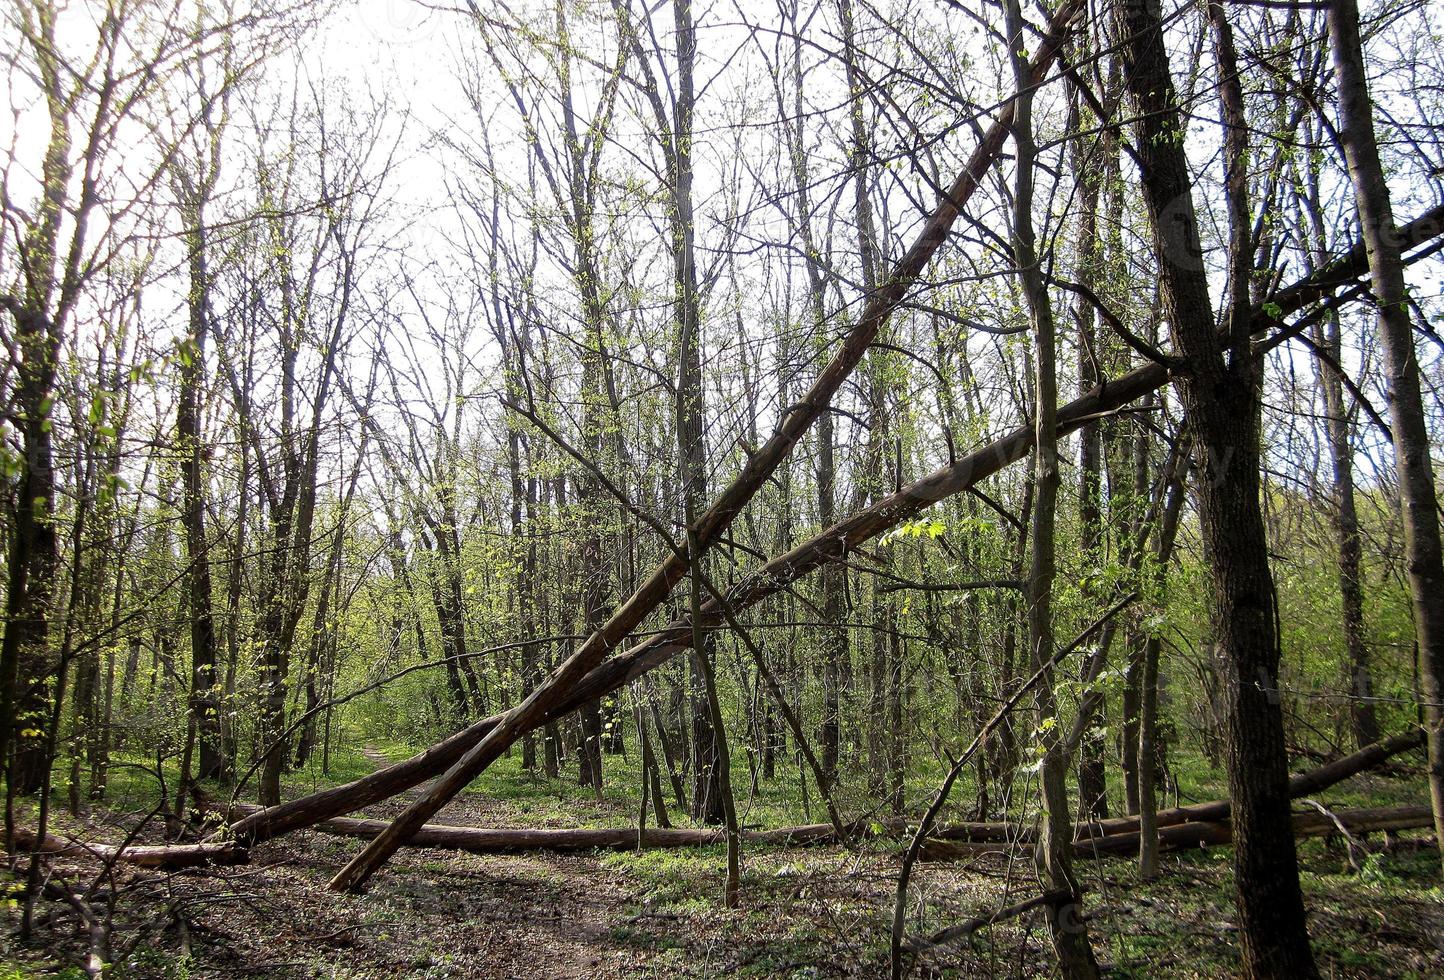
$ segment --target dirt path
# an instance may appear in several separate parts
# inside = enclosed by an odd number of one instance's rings
[[[388,766],[393,763],[375,744],[367,744],[362,750],[362,755],[378,770]],[[403,791],[397,796],[408,799],[414,799],[420,796],[429,783],[424,783],[420,785]]]
[[[743,909],[723,910],[721,848],[647,853],[489,856],[404,847],[364,895],[337,895],[325,885],[356,852],[358,841],[302,831],[256,848],[250,866],[194,869],[168,876],[121,871],[125,898],[118,908],[132,937],[139,922],[158,923],[115,976],[148,980],[250,976],[283,980],[400,980],[773,977],[788,978],[882,977],[896,870],[895,856],[885,851],[851,854],[828,848],[750,851],[744,857]],[[1203,853],[1169,858],[1169,875],[1142,888],[1130,863],[1089,864],[1090,927],[1120,975],[1191,978],[1232,974],[1237,965],[1228,864]],[[1380,923],[1378,888],[1361,888],[1359,878],[1314,841],[1306,849],[1311,924],[1327,975],[1349,978],[1438,975],[1440,906],[1429,894],[1438,872],[1427,849],[1392,856],[1388,923]],[[975,861],[927,865],[918,871],[919,914],[929,930],[1016,900],[1035,886],[1012,872],[1003,855],[980,855]],[[1026,977],[1052,973],[1046,933],[1039,921],[1024,917],[996,925],[975,943],[940,949],[918,965],[917,976]],[[463,793],[456,822],[509,827],[544,818],[536,803]],[[66,959],[73,963],[84,955],[85,936],[67,925],[46,937],[68,945]],[[61,867],[60,878],[81,882],[95,871]],[[591,820],[607,819],[604,812],[578,811]],[[179,912],[186,928],[166,925]]]
[[[405,901],[421,914],[453,912],[456,923],[466,923],[469,937],[480,941],[494,970],[514,958],[529,965],[513,973],[491,972],[473,975],[568,979],[626,974],[631,971],[609,974],[607,967],[624,967],[614,945],[606,941],[627,895],[604,877],[595,861],[561,856],[513,856],[467,861],[468,854],[417,851],[413,854],[444,854],[445,858],[422,860],[423,874],[414,876],[405,866],[414,863],[412,855],[401,856],[391,881],[380,883],[372,892],[386,894],[386,901]],[[485,826],[484,810],[464,796],[452,802],[438,814],[439,822]],[[391,813],[423,793],[427,783],[400,793],[376,809]],[[376,745],[367,744],[361,754],[379,770],[393,762]],[[489,874],[490,869],[455,869],[455,864],[499,864],[505,873]],[[345,944],[352,947],[365,941],[348,928]],[[457,888],[458,872],[473,887]],[[478,902],[490,905],[494,900],[501,908],[478,908]],[[510,926],[520,920],[526,927]]]

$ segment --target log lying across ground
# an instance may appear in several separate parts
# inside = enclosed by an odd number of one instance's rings
[[[505,829],[426,824],[409,841],[410,845],[491,854],[543,851],[633,850],[639,845],[636,829]],[[41,856],[87,857],[156,869],[176,869],[205,865],[246,863],[247,848],[231,840],[193,844],[117,845],[66,840],[47,834]],[[1171,850],[1230,843],[1229,802],[1223,799],[1159,812],[1161,844]],[[1387,739],[1290,779],[1292,797],[1310,796],[1422,744],[1422,735],[1416,732]],[[973,822],[941,827],[932,835],[927,856],[937,859],[1030,844],[1032,830],[1001,822]],[[1138,849],[1137,817],[1126,817],[1080,825],[1076,846],[1083,856],[1123,854]],[[1335,813],[1350,832],[1429,826],[1428,807],[1408,807],[1389,810],[1345,810]],[[838,844],[833,826],[825,823],[743,832],[745,842],[778,847]],[[724,831],[711,829],[646,829],[640,840],[644,849],[684,848],[725,843]],[[373,839],[389,825],[385,820],[332,817],[315,824],[317,830],[363,839]],[[262,807],[236,803],[227,805],[201,797],[201,812],[240,822],[266,812]],[[1325,836],[1337,829],[1328,816],[1304,813],[1295,817],[1295,831],[1301,836]],[[846,828],[851,838],[884,836],[905,829],[898,821],[857,821]],[[35,852],[35,834],[27,828],[15,829],[16,852]]]
[[[1424,746],[1423,731],[1416,730],[1385,739],[1303,773],[1292,776],[1289,782],[1290,799],[1298,799],[1313,795],[1359,773],[1376,769],[1400,753]],[[1230,801],[1218,800],[1159,811],[1157,826],[1161,827],[1190,822],[1215,822],[1229,819]],[[1099,837],[1139,831],[1139,820],[1135,815],[1084,824],[1078,828],[1080,837]]]
[[[779,591],[823,565],[843,558],[851,550],[944,499],[977,485],[1028,454],[1035,436],[1031,427],[1023,426],[856,513],[761,567],[729,590],[729,605],[742,611]],[[250,815],[229,829],[242,842],[258,842],[381,802],[445,772],[490,734],[504,716],[497,715],[478,721],[415,756],[341,786],[330,788]],[[556,720],[599,696],[615,691],[636,677],[664,663],[691,645],[691,627],[680,619],[643,642],[614,656],[589,672],[549,709],[542,721]],[[1282,320],[1350,285],[1367,272],[1367,256],[1360,242],[1329,266],[1276,293],[1253,311],[1253,331],[1275,340],[1296,332],[1300,325],[1286,325]],[[1093,389],[1058,410],[1058,436],[1070,435],[1090,419],[1119,410],[1168,382],[1167,368],[1151,362]],[[1444,207],[1437,207],[1397,230],[1404,248],[1413,249],[1444,234]],[[708,601],[702,610],[707,626],[716,627],[723,621],[720,605]]]
[[[1327,837],[1339,833],[1340,824],[1351,834],[1390,830],[1429,828],[1433,826],[1432,808],[1426,804],[1391,808],[1340,809],[1327,815],[1315,812],[1293,814],[1294,837]],[[1224,821],[1193,821],[1159,828],[1160,851],[1179,851],[1232,844],[1232,823]],[[925,845],[922,854],[923,860],[938,861],[954,860],[985,853],[1009,850],[1023,842],[1003,843],[931,838]],[[1133,831],[1075,841],[1074,856],[1081,858],[1097,858],[1135,854],[1139,848],[1139,832]]]
[[[210,842],[187,844],[146,845],[142,844],[116,845],[66,840],[47,834],[43,846],[37,851],[41,857],[93,857],[106,862],[120,862],[147,868],[175,869],[205,865],[240,864],[248,861],[248,853],[244,847],[232,842]],[[28,828],[15,828],[14,835],[16,853],[36,853],[36,834]]]
[[[503,854],[535,851],[576,852],[599,850],[630,851],[639,847],[636,829],[505,829],[426,824],[408,842],[409,846],[456,850],[484,854]],[[231,843],[213,843],[121,846],[64,840],[48,835],[41,856],[92,857],[102,861],[117,861],[145,868],[173,870],[196,866],[246,863],[247,849]],[[1295,834],[1300,837],[1327,836],[1338,831],[1335,817],[1350,833],[1431,827],[1432,812],[1427,805],[1395,808],[1338,810],[1328,816],[1318,813],[1298,813],[1294,819]],[[1029,845],[1032,831],[1003,823],[972,823],[939,828],[922,854],[926,860],[946,860]],[[1225,821],[1189,821],[1160,828],[1160,844],[1165,851],[1231,843],[1231,826]],[[837,844],[836,834],[831,824],[810,824],[763,831],[743,831],[743,840],[754,845],[784,847]],[[724,844],[725,831],[710,829],[648,829],[640,836],[642,849],[671,849]],[[1137,830],[1079,839],[1074,843],[1079,857],[1098,857],[1128,854],[1138,850]],[[360,839],[373,839],[389,825],[389,821],[342,817],[325,820],[312,829]],[[898,824],[858,823],[848,828],[853,839],[898,831]],[[16,849],[33,853],[35,835],[27,829],[16,829]],[[229,807],[233,818],[254,813],[258,808],[240,803]]]
[[[572,852],[594,850],[632,850],[638,847],[638,831],[634,828],[484,828],[431,823],[423,825],[407,842],[412,846],[459,850],[484,854],[516,853],[530,851]],[[742,831],[743,841],[771,846],[801,846],[838,843],[832,824],[820,823],[757,831]],[[720,829],[648,828],[642,832],[641,842],[643,849],[668,849],[704,846],[726,843],[725,831]],[[360,839],[374,839],[390,824],[388,820],[336,817],[318,823],[312,829]],[[233,804],[228,808],[232,819],[245,818],[261,808],[245,804]],[[849,828],[850,833],[863,828],[859,826]]]
[[[575,829],[508,829],[425,824],[408,840],[411,845],[489,854],[540,851],[633,850],[639,846],[638,834],[635,828]],[[1422,745],[1423,734],[1415,732],[1390,738],[1291,778],[1290,788],[1293,799],[1315,794],[1359,773],[1379,766],[1400,753]],[[1160,811],[1158,816],[1165,847],[1197,846],[1201,843],[1226,842],[1230,802],[1218,800]],[[1033,830],[1004,822],[971,822],[939,827],[930,837],[939,853],[956,843],[969,853],[1031,844]],[[1138,818],[1126,817],[1080,825],[1076,842],[1080,852],[1115,854],[1137,849]],[[834,845],[840,843],[831,824],[819,823],[743,833],[745,842],[767,846]],[[644,849],[684,848],[725,843],[724,831],[712,829],[647,829],[639,842]],[[317,823],[313,829],[361,839],[373,839],[389,825],[387,820],[334,817]],[[258,806],[201,799],[202,812],[241,822],[265,811]],[[861,821],[852,822],[845,830],[852,839],[882,836],[905,831],[903,821]]]
[[[573,852],[597,850],[629,851],[639,848],[638,831],[629,828],[577,829],[508,829],[426,824],[408,840],[408,845],[489,854],[519,853],[532,851]],[[1338,831],[1335,817],[1350,833],[1432,827],[1432,811],[1427,805],[1390,808],[1342,809],[1327,816],[1313,811],[1294,815],[1296,837],[1328,836]],[[942,827],[930,839],[923,853],[925,860],[940,860],[1029,846],[1033,840],[1032,829],[1004,823],[973,823]],[[1211,821],[1192,820],[1160,827],[1160,845],[1165,852],[1232,843],[1231,825],[1226,819]],[[837,844],[836,834],[831,824],[813,824],[742,833],[747,843],[781,847]],[[672,849],[725,844],[725,831],[713,829],[648,829],[641,834],[642,849]],[[1116,856],[1137,852],[1140,836],[1136,830],[1076,839],[1074,852],[1082,857]],[[373,839],[388,827],[390,821],[343,817],[326,820],[312,829],[363,839]],[[884,835],[901,829],[895,824],[859,824],[848,828],[853,838]],[[255,807],[231,807],[234,814],[253,812]]]
[[[1298,799],[1316,794],[1362,772],[1378,768],[1399,754],[1424,745],[1424,734],[1418,730],[1385,739],[1308,771],[1291,776],[1289,784],[1290,799]],[[1231,806],[1230,800],[1222,799],[1160,810],[1157,816],[1157,825],[1161,828],[1187,823],[1215,823],[1229,820]],[[1017,841],[1016,828],[1000,823],[968,823],[939,828],[929,837],[981,843]],[[1139,818],[1134,815],[1081,824],[1074,829],[1078,841],[1139,832]]]
[[[1295,837],[1312,837],[1329,836],[1339,832],[1339,823],[1351,834],[1432,827],[1432,808],[1426,804],[1389,808],[1357,808],[1334,810],[1328,815],[1316,812],[1301,812],[1292,816]],[[1232,828],[1228,821],[1188,822],[1160,829],[1160,844],[1164,850],[1189,849],[1213,845],[1225,845],[1232,842]],[[1076,843],[1076,853],[1083,856],[1098,856],[1135,853],[1139,845],[1139,834],[1135,831]]]

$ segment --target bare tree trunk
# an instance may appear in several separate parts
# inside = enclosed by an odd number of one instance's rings
[[[203,203],[215,171],[213,167],[199,177],[200,185],[194,188],[195,205],[188,209],[188,223],[194,225],[187,236],[190,288],[188,299],[188,334],[180,348],[180,389],[176,431],[182,453],[182,502],[181,513],[188,570],[188,598],[192,657],[190,708],[199,749],[195,779],[217,779],[230,768],[220,737],[220,686],[217,671],[218,640],[214,621],[210,554],[205,522],[205,449],[200,428],[205,371],[204,358],[210,319],[210,277]]]
[[[891,601],[874,587],[871,598],[873,629],[869,685],[868,716],[869,777],[874,797],[887,799],[891,810],[899,813],[903,805],[901,773],[897,771],[903,734],[900,730],[901,668],[896,632],[896,613]],[[837,0],[843,43],[842,56],[849,94],[849,157],[861,284],[865,297],[876,289],[880,258],[869,186],[872,151],[866,109],[863,74],[858,63],[856,26],[852,0]],[[871,502],[890,492],[888,473],[894,446],[889,399],[891,355],[882,348],[873,348],[864,367],[869,416],[863,480],[859,489]],[[886,325],[878,332],[881,343],[890,343],[891,331]]]
[[[326,566],[316,604],[308,652],[303,667],[304,721],[297,743],[294,761],[295,768],[304,767],[314,751],[318,728],[322,720],[318,708],[325,688],[328,660],[334,659],[328,653],[334,646],[337,629],[332,623],[333,618],[339,620],[345,611],[341,606],[341,567],[350,506],[365,455],[363,443],[340,506],[336,527],[326,559]]]
[[[1158,815],[1157,782],[1161,744],[1158,733],[1159,703],[1159,663],[1162,643],[1158,630],[1142,631],[1140,637],[1139,692],[1136,753],[1137,812],[1139,824],[1139,873],[1146,879],[1158,875]],[[1166,587],[1167,575],[1187,488],[1188,465],[1182,449],[1173,462],[1176,467],[1164,492],[1163,506],[1154,543],[1153,560],[1145,573],[1154,580],[1144,583],[1161,601]],[[1182,433],[1179,438],[1188,439],[1187,433]]]
[[[59,550],[54,518],[56,499],[51,414],[63,325],[63,312],[74,299],[71,282],[61,282],[58,241],[67,206],[72,175],[70,102],[64,95],[71,82],[62,72],[56,42],[56,12],[50,4],[39,4],[24,17],[30,44],[47,90],[49,137],[42,163],[42,186],[37,214],[19,236],[22,279],[18,296],[0,292],[0,301],[14,318],[15,398],[23,459],[11,509],[4,638],[0,643],[0,763],[6,764],[9,791],[28,794],[40,791],[51,763],[46,749],[50,679],[50,618],[56,595]]]
[[[1089,420],[1079,432],[1078,478],[1079,548],[1085,567],[1101,566],[1103,537],[1101,463],[1102,442],[1099,420]],[[1081,201],[1075,246],[1076,281],[1090,289],[1095,288],[1101,254],[1097,217],[1101,180],[1094,151],[1098,143],[1078,139],[1069,154]],[[1100,725],[1087,725],[1088,733],[1079,749],[1078,772],[1080,819],[1108,817],[1104,737]],[[1096,328],[1097,315],[1092,303],[1080,295],[1074,309],[1079,332],[1077,373],[1079,393],[1089,390],[1100,381],[1100,349]],[[1125,742],[1130,708],[1125,687],[1124,720]],[[1084,596],[1090,599],[1092,590],[1084,585]]]
[[[1185,152],[1179,136],[1184,130],[1171,77],[1157,0],[1115,0],[1114,9],[1123,46],[1125,79],[1140,116],[1135,144],[1144,196],[1151,223],[1165,309],[1183,363],[1179,381],[1200,456],[1199,500],[1202,533],[1214,559],[1209,612],[1221,671],[1226,680],[1226,749],[1236,837],[1234,868],[1244,974],[1251,977],[1311,977],[1317,975],[1309,943],[1290,817],[1283,717],[1278,697],[1279,650],[1274,593],[1260,503],[1258,364],[1251,352],[1252,317],[1238,313],[1247,307],[1246,283],[1231,276],[1232,305],[1224,339],[1216,333]],[[1229,172],[1230,206],[1240,206],[1236,173]],[[1242,136],[1230,118],[1226,124],[1226,139]]]
[[[806,116],[804,109],[803,33],[795,6],[788,10],[791,37],[792,99],[781,114],[791,122],[787,128],[788,151],[796,209],[793,221],[803,246],[808,288],[807,315],[814,333],[812,343],[825,344],[827,308],[825,268],[814,236],[809,165],[803,129]],[[846,571],[840,566],[828,566],[818,572],[822,626],[817,672],[821,685],[820,762],[829,784],[837,781],[841,750],[842,689],[845,664],[851,657],[848,632],[842,625],[846,617],[843,576]],[[831,526],[837,515],[835,424],[831,412],[823,412],[817,421],[814,439],[816,503],[819,522],[825,527]]]
[[[1313,326],[1315,374],[1325,402],[1326,433],[1332,469],[1335,509],[1332,521],[1337,541],[1341,615],[1350,689],[1354,696],[1349,702],[1350,723],[1356,744],[1360,747],[1378,740],[1379,735],[1363,610],[1362,541],[1355,497],[1352,414],[1345,406],[1342,376],[1342,342],[1339,317],[1331,312]],[[1311,158],[1304,170],[1296,196],[1308,228],[1310,269],[1322,268],[1328,261],[1326,233],[1322,210],[1318,165]]]
[[[673,0],[676,45],[677,84],[672,132],[663,138],[673,198],[671,238],[674,266],[675,325],[678,332],[678,376],[676,409],[679,469],[689,567],[689,601],[694,671],[700,676],[703,698],[700,706],[694,698],[693,715],[704,712],[708,725],[693,727],[696,762],[693,813],[710,823],[720,817],[726,828],[727,852],[724,898],[727,907],[736,908],[740,899],[740,837],[730,778],[730,756],[712,659],[715,648],[704,625],[702,603],[705,545],[697,532],[698,519],[706,500],[705,407],[702,372],[702,346],[692,189],[693,180],[692,153],[694,100],[693,69],[696,53],[696,35],[690,0]]]
[[[1406,560],[1418,647],[1427,741],[1430,794],[1435,816],[1436,840],[1444,863],[1444,702],[1444,569],[1430,440],[1423,404],[1398,232],[1374,133],[1356,0],[1332,0],[1327,18],[1339,91],[1340,135],[1354,189],[1363,239],[1366,244],[1387,377],[1393,438],[1403,517]]]
[[[1055,575],[1056,507],[1060,479],[1058,470],[1056,336],[1052,312],[1035,251],[1033,179],[1036,153],[1032,129],[1032,84],[1024,52],[1024,26],[1018,0],[1004,0],[1005,28],[1015,84],[1014,146],[1016,151],[1012,246],[1017,273],[1033,329],[1035,370],[1033,401],[1034,443],[1034,498],[1030,518],[1031,548],[1027,612],[1029,647],[1034,670],[1045,671],[1035,693],[1041,754],[1042,829],[1034,859],[1049,888],[1068,897],[1049,905],[1048,928],[1062,976],[1076,980],[1096,979],[1098,972],[1081,909],[1081,889],[1072,868],[1072,829],[1065,754],[1060,745],[1060,726],[1051,668],[1056,652],[1051,603]]]

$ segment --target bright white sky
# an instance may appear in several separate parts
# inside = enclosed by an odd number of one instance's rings
[[[278,91],[288,89],[296,74],[324,87],[337,105],[361,107],[383,101],[391,107],[389,125],[401,143],[386,191],[393,203],[387,233],[388,245],[420,263],[435,262],[443,273],[455,273],[459,219],[452,205],[452,187],[466,167],[435,137],[476,138],[478,125],[459,77],[476,41],[476,31],[464,15],[413,0],[352,0],[339,3],[296,53],[279,55],[265,68],[264,85]],[[733,124],[748,119],[751,106],[772,112],[770,84],[759,72],[758,49],[773,47],[764,29],[759,47],[749,47],[744,21],[767,28],[780,22],[777,5],[767,0],[717,0],[694,9],[699,25],[699,84],[704,86],[698,118],[699,203],[704,222],[727,206],[719,189],[740,143],[744,163],[763,168],[773,164],[767,129],[737,131]],[[995,96],[990,87],[1004,75],[969,19],[935,0],[898,0],[890,5],[916,31],[934,24],[963,37],[952,57],[977,59],[970,70],[959,70],[960,84],[981,88],[968,94],[986,102]],[[1418,29],[1400,26],[1390,36],[1371,42],[1410,52],[1419,73],[1390,73],[1375,79],[1380,104],[1389,105],[1399,93],[1421,87],[1418,79],[1440,78],[1441,45],[1427,40],[1444,35],[1444,5],[1436,4],[1422,12]],[[0,141],[16,140],[21,169],[38,161],[46,136],[30,94],[11,90],[9,102],[18,104],[14,116],[0,115]],[[502,169],[523,173],[525,158],[512,108],[492,79],[497,109],[490,132]],[[69,9],[65,40],[82,47],[93,38],[92,5],[79,2]],[[842,101],[835,74],[818,71],[808,93],[809,109],[834,108]],[[935,168],[949,177],[957,159],[971,149],[972,135],[965,127],[944,138]],[[888,202],[895,234],[886,251],[896,254],[917,209],[897,193]],[[786,238],[776,212],[759,205],[749,232],[755,240]],[[1431,188],[1395,186],[1399,215],[1409,217],[1432,195]],[[1413,273],[1419,294],[1435,298],[1442,292],[1437,262]],[[821,146],[817,169],[825,173],[842,170],[837,141]],[[577,25],[573,40],[583,51],[596,52],[599,43]],[[899,135],[880,122],[875,136],[885,151]],[[484,373],[494,357],[484,341],[473,353]],[[639,161],[649,155],[638,133],[630,150]],[[23,171],[11,170],[11,195],[24,186]],[[772,171],[753,175],[775,184],[788,182]],[[1206,123],[1215,109],[1207,104],[1199,110]],[[1434,104],[1444,113],[1444,94],[1435,93]],[[881,62],[890,57],[885,49],[873,53]],[[833,39],[819,34],[818,42],[835,46]],[[747,57],[731,57],[744,47]]]

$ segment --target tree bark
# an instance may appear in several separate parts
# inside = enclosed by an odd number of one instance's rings
[[[1356,507],[1351,412],[1346,408],[1340,370],[1343,364],[1340,318],[1332,313],[1313,327],[1315,373],[1324,401],[1327,440],[1332,473],[1335,509],[1332,522],[1337,544],[1342,626],[1350,692],[1349,715],[1355,744],[1361,747],[1379,739],[1379,728],[1374,702],[1372,676],[1363,609],[1362,540]],[[1327,261],[1318,169],[1311,162],[1303,178],[1304,189],[1297,195],[1312,234],[1309,252],[1311,269]]]
[[[182,520],[188,571],[187,591],[192,661],[190,704],[199,751],[195,779],[220,779],[230,767],[220,739],[220,686],[217,671],[218,639],[214,621],[210,554],[205,521],[204,447],[200,430],[201,404],[205,373],[204,358],[210,315],[210,282],[203,210],[199,202],[191,210],[190,219],[194,227],[187,237],[190,283],[188,302],[188,332],[180,351],[180,392],[177,413],[177,433],[182,453]]]
[[[1052,604],[1056,565],[1056,510],[1060,476],[1058,467],[1056,333],[1052,310],[1038,261],[1033,223],[1035,147],[1032,125],[1032,86],[1024,51],[1024,27],[1019,0],[1004,0],[1005,28],[1015,84],[1014,143],[1016,153],[1012,232],[1012,251],[1033,334],[1035,372],[1033,391],[1033,507],[1030,515],[1031,559],[1027,587],[1027,616],[1029,647],[1033,669],[1044,672],[1035,694],[1040,757],[1041,829],[1034,859],[1049,890],[1065,896],[1049,906],[1048,927],[1060,972],[1066,979],[1091,980],[1099,975],[1081,908],[1081,888],[1072,867],[1070,842],[1072,835],[1066,756],[1060,744],[1060,721],[1051,665],[1056,652]]]
[[[1213,557],[1209,607],[1220,669],[1226,683],[1226,749],[1235,828],[1234,872],[1244,975],[1251,977],[1317,977],[1308,938],[1295,847],[1289,819],[1284,728],[1278,693],[1279,650],[1274,592],[1260,502],[1259,368],[1251,350],[1251,319],[1236,276],[1230,283],[1234,303],[1221,338],[1215,328],[1183,137],[1186,130],[1177,105],[1157,0],[1115,0],[1114,9],[1123,43],[1126,82],[1138,110],[1136,151],[1145,202],[1153,230],[1163,300],[1181,363],[1179,381],[1200,458],[1200,529]]]
[[[56,596],[59,544],[54,521],[56,487],[51,420],[53,394],[66,312],[74,300],[74,282],[61,279],[59,244],[61,225],[69,206],[72,160],[71,102],[64,95],[69,85],[56,42],[56,10],[49,4],[37,4],[25,17],[28,45],[32,50],[47,97],[49,133],[41,168],[41,192],[35,216],[19,235],[20,296],[0,292],[0,301],[14,318],[16,365],[15,392],[22,458],[14,493],[10,526],[4,636],[0,644],[0,762],[6,765],[9,791],[28,794],[40,791],[50,766],[46,736],[50,680],[50,619]],[[82,219],[76,230],[78,248],[85,224]]]
[[[1328,22],[1339,94],[1340,136],[1354,189],[1363,240],[1366,244],[1386,371],[1395,457],[1403,517],[1406,562],[1419,654],[1421,692],[1427,736],[1429,781],[1440,859],[1444,863],[1444,705],[1444,565],[1434,472],[1403,270],[1401,239],[1394,222],[1389,189],[1385,179],[1374,132],[1356,0],[1333,0],[1329,7]]]

